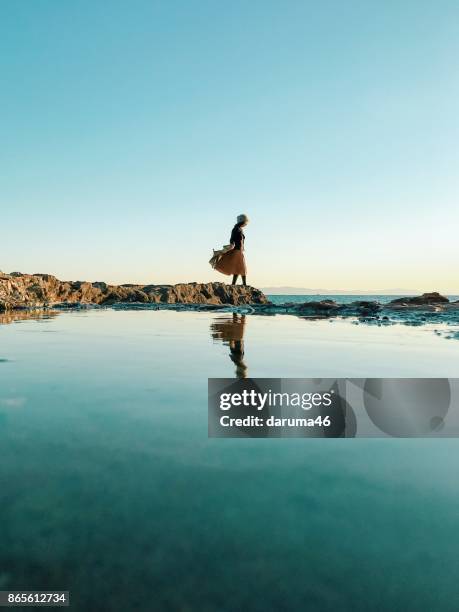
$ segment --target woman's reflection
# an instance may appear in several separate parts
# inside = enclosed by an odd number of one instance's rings
[[[246,320],[246,316],[233,313],[232,318],[221,318],[211,323],[211,330],[212,338],[220,341],[229,346],[230,352],[230,358],[236,366],[235,373],[237,378],[246,378],[248,369],[244,361],[244,332]]]

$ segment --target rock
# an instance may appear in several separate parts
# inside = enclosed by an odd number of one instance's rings
[[[343,313],[341,314],[351,315],[353,314],[364,317],[375,317],[377,313],[381,310],[381,306],[378,302],[374,301],[359,300],[348,304],[343,305]]]
[[[301,310],[308,310],[321,311],[334,310],[341,307],[333,300],[325,299],[327,300],[305,302],[297,307]]]
[[[380,309],[381,307],[379,303],[375,301],[358,300],[353,302],[349,304],[349,307],[372,310],[372,311],[376,311]]]
[[[61,281],[49,274],[38,274],[30,275],[17,273],[0,275],[0,311],[22,308],[39,308],[63,304],[73,306],[89,304],[110,305],[119,303],[190,304],[234,305],[263,304],[269,303],[265,295],[259,290],[253,287],[235,286],[219,283],[182,283],[174,285],[142,285],[128,284],[117,286],[99,282],[91,283],[83,281]]]
[[[390,304],[395,305],[421,305],[442,304],[449,303],[449,299],[447,297],[443,296],[437,292],[432,292],[428,293],[425,293],[420,296],[398,298],[391,301]]]
[[[326,318],[326,317],[335,316],[340,310],[343,307],[332,300],[323,300],[319,301],[311,301],[300,304],[293,309],[295,313],[302,316]]]
[[[341,304],[337,303],[333,300],[327,299],[328,300],[306,302],[297,306],[294,310],[299,314],[303,315],[306,314],[315,316],[328,317],[339,315],[340,316],[354,316],[375,317],[377,312],[381,311],[381,306],[378,302],[366,301],[357,301],[346,304]]]

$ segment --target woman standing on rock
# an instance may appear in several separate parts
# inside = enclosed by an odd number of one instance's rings
[[[237,217],[237,222],[231,231],[230,243],[232,247],[221,256],[216,263],[215,269],[224,274],[229,275],[233,275],[232,285],[235,285],[239,275],[241,275],[243,285],[246,286],[246,278],[247,272],[244,254],[244,245],[245,237],[242,229],[248,224],[249,220],[246,214],[242,214]]]

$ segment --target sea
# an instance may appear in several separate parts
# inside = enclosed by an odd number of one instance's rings
[[[359,300],[372,301],[376,301],[382,304],[386,304],[395,299],[405,297],[404,295],[370,294],[366,295],[354,294],[327,294],[305,295],[276,294],[274,295],[267,295],[269,300],[276,304],[281,304],[286,302],[301,303],[313,301],[329,300],[333,300],[339,303],[347,304]],[[451,301],[459,300],[459,295],[446,295]]]

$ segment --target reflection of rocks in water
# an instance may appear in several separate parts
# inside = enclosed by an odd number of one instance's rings
[[[50,319],[54,318],[60,314],[60,312],[56,310],[43,310],[23,310],[4,312],[0,312],[0,324],[9,324],[13,323],[17,321],[28,320],[43,320]]]
[[[244,361],[244,332],[246,320],[246,316],[233,313],[232,317],[216,319],[211,325],[211,333],[213,339],[221,341],[224,345],[229,346],[230,352],[230,358],[236,366],[235,374],[237,378],[246,378],[248,369]]]

